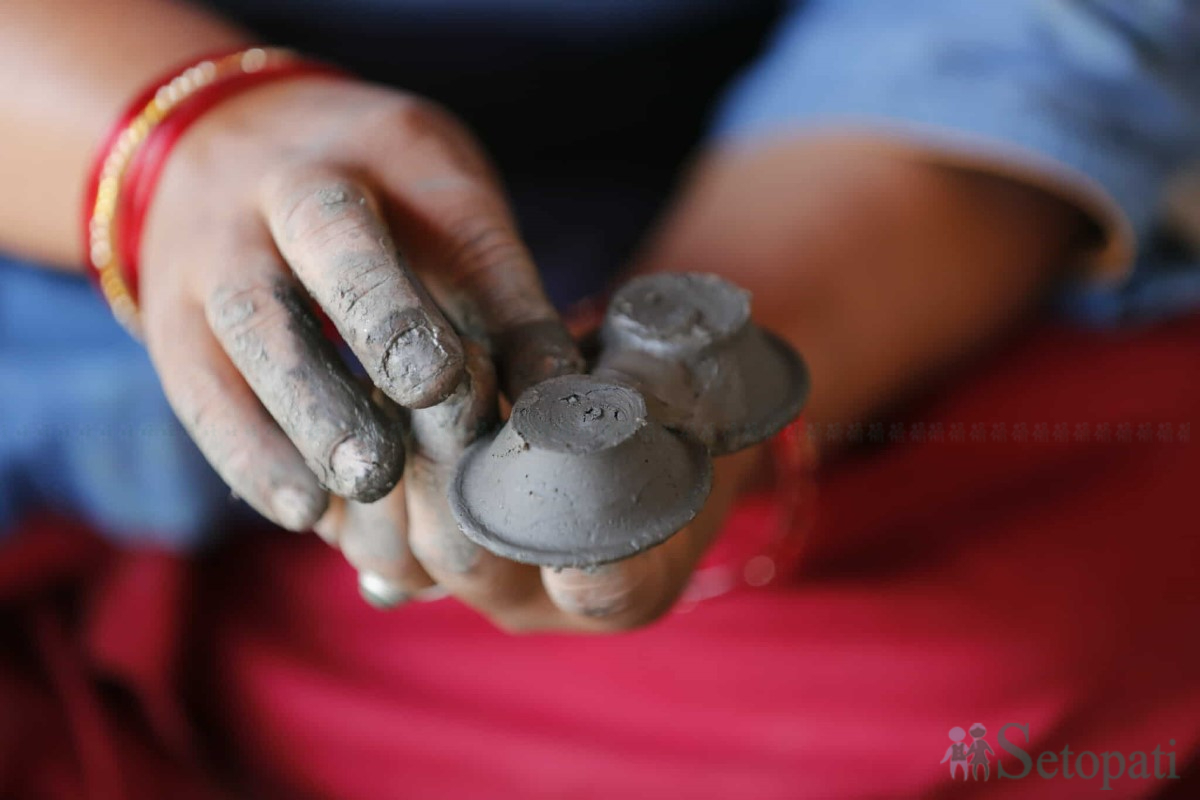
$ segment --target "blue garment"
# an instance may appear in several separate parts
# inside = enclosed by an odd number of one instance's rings
[[[231,509],[230,492],[213,473],[172,414],[145,351],[122,330],[86,280],[0,260],[0,532],[24,512],[41,505],[82,516],[113,537],[156,540],[167,546],[193,542],[215,530],[220,519]]]
[[[807,0],[780,25],[764,57],[732,88],[716,121],[715,136],[749,138],[820,126],[865,129],[1010,172],[1026,168],[1087,193],[1102,193],[1111,223],[1136,251],[1136,268],[1116,283],[1076,286],[1063,300],[1067,309],[1083,319],[1106,324],[1151,318],[1200,304],[1200,268],[1160,250],[1153,235],[1166,185],[1190,161],[1200,162],[1200,4],[1186,0],[905,0]]]
[[[770,0],[624,0],[602,4],[577,0],[211,0],[207,3],[275,41],[333,59],[371,78],[430,95],[459,112],[478,132],[506,173],[522,228],[560,306],[602,287],[660,207],[682,160],[705,137],[746,143],[820,126],[856,128],[976,162],[980,167],[1033,171],[1088,200],[1116,233],[1137,249],[1137,267],[1121,283],[1077,287],[1065,301],[1074,314],[1105,324],[1193,307],[1200,302],[1200,271],[1184,259],[1166,260],[1154,244],[1156,212],[1166,183],[1200,147],[1200,5],[1182,0],[811,0],[782,6]],[[122,334],[88,284],[0,257],[0,528],[34,506],[50,504],[83,516],[119,536],[150,535],[183,547],[213,533],[231,508],[229,495],[173,419],[145,353]]]

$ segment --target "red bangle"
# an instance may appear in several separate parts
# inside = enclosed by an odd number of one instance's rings
[[[179,64],[163,74],[132,99],[105,136],[95,154],[87,178],[82,208],[83,232],[83,261],[89,268],[89,274],[99,283],[100,272],[92,255],[91,240],[91,222],[99,191],[102,172],[109,154],[113,151],[122,135],[155,97],[161,87],[168,86],[178,76],[183,74],[195,64],[214,61],[238,52],[240,50],[226,50],[209,54],[188,62]]]
[[[334,68],[314,62],[305,61],[284,50],[252,48],[207,57],[150,86],[135,98],[104,140],[89,175],[84,208],[85,260],[119,321],[136,336],[138,332],[137,285],[138,252],[145,215],[169,153],[190,126],[209,109],[236,94],[270,81],[310,75],[339,74]]]
[[[146,216],[169,155],[187,130],[209,110],[235,95],[265,83],[303,77],[344,75],[342,71],[319,62],[295,61],[264,68],[258,72],[235,75],[185,100],[153,133],[135,155],[128,168],[118,205],[117,247],[127,285],[133,298],[137,302],[141,239]]]

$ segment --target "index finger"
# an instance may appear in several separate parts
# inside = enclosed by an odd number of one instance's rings
[[[522,242],[500,186],[464,133],[446,114],[428,106],[417,106],[403,119],[412,144],[378,170],[388,193],[390,221],[404,243],[412,247],[414,257],[428,265],[427,275],[449,291],[464,294],[496,351],[501,382],[508,397],[514,400],[526,388],[550,377],[583,371],[583,359],[545,291],[529,251]]]
[[[274,177],[264,187],[263,206],[275,243],[293,271],[328,315],[376,385],[403,407],[422,408],[444,400],[455,389],[463,369],[463,350],[455,332],[400,255],[379,212],[377,202],[364,185],[339,170],[320,166],[295,167]]]

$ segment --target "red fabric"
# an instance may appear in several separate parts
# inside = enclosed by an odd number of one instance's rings
[[[264,532],[238,537],[204,560],[186,563],[156,552],[114,552],[62,522],[31,525],[0,552],[0,797],[216,797],[218,781],[238,796],[291,798],[478,797],[1082,797],[1101,790],[1101,779],[996,781],[952,784],[943,757],[951,728],[981,722],[1010,773],[1020,766],[997,745],[996,732],[1008,721],[1030,725],[1029,751],[1174,751],[1181,781],[1116,779],[1108,796],[1199,795],[1193,759],[1200,750],[1200,551],[1195,508],[1200,450],[1191,438],[1200,409],[1200,316],[1131,335],[1043,329],[997,356],[912,415],[902,443],[868,449],[829,467],[821,482],[817,519],[798,570],[762,589],[741,589],[691,607],[646,630],[618,638],[507,637],[450,600],[379,613],[358,601],[352,570],[314,539]],[[752,503],[725,535],[755,520]]]

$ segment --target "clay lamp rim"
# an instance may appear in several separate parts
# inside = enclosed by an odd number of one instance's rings
[[[496,442],[499,432],[475,443],[463,454],[450,487],[449,500],[459,527],[470,540],[499,556],[513,561],[554,568],[588,568],[627,558],[664,542],[696,517],[705,504],[712,487],[712,462],[704,445],[693,437],[660,424],[646,414],[643,406],[638,424],[616,442],[595,441],[576,446],[566,441],[557,441],[554,436],[520,430],[520,412],[530,393],[546,387],[547,382],[534,387],[518,401],[505,427],[512,427],[516,436],[530,446],[568,458],[617,448],[640,436],[644,439],[647,431],[669,437],[681,444],[686,455],[688,472],[696,478],[685,497],[663,512],[642,520],[628,536],[614,536],[607,542],[582,541],[582,537],[562,537],[563,547],[546,547],[514,542],[482,520],[470,507],[466,483]],[[596,386],[614,386],[633,391],[639,404],[644,402],[639,393],[631,387],[616,382],[584,376],[567,376],[590,382]],[[586,513],[581,511],[576,530],[588,529]]]
[[[700,474],[693,492],[675,514],[664,515],[648,521],[637,540],[637,546],[630,546],[630,540],[616,541],[610,547],[596,547],[584,553],[578,550],[535,548],[513,543],[488,527],[469,510],[459,487],[450,495],[451,505],[460,528],[467,538],[498,556],[516,562],[556,569],[596,567],[629,558],[663,543],[695,519],[707,500],[712,484],[712,465],[704,445],[689,436],[682,436],[703,460],[696,459]],[[477,442],[464,455],[463,466],[455,478],[456,485],[482,449]]]
[[[805,361],[789,344],[767,329],[757,328],[766,343],[778,355],[781,368],[788,370],[788,386],[795,388],[778,405],[758,418],[730,428],[713,437],[708,449],[714,455],[726,455],[768,440],[777,434],[800,415],[807,403],[811,390],[811,377]]]
[[[751,319],[751,293],[719,275],[694,272],[639,275],[618,290],[608,308],[597,336],[603,347],[595,360],[604,365],[607,354],[636,353],[657,363],[691,372],[710,359],[729,360],[741,349],[748,355],[769,356],[770,368],[783,371],[786,391],[771,407],[754,409],[754,417],[740,421],[713,421],[697,416],[698,409],[677,407],[656,391],[655,378],[647,374],[646,381],[615,366],[603,370],[605,376],[636,388],[666,408],[661,420],[672,429],[684,431],[702,440],[713,455],[725,455],[770,439],[801,414],[811,391],[810,373],[802,357],[785,341]],[[691,297],[677,297],[686,291]],[[746,376],[755,370],[745,368]]]

